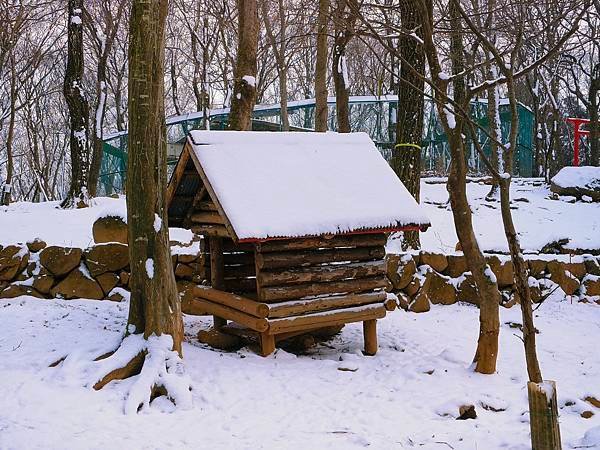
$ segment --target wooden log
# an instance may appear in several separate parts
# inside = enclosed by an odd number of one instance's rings
[[[383,276],[388,272],[385,260],[383,260],[365,262],[319,266],[311,266],[304,268],[298,268],[275,271],[261,271],[258,276],[259,282],[263,287],[290,284],[336,281],[347,279],[362,278],[370,276]]]
[[[257,253],[256,258],[257,266],[261,269],[271,269],[291,267],[335,262],[352,261],[363,261],[383,259],[385,255],[385,250],[382,245],[377,247],[349,248],[322,250],[312,250],[264,253]]]
[[[190,315],[196,315],[200,316],[205,315],[209,315],[209,312],[205,309],[203,305],[195,301],[195,299],[184,296],[181,303],[181,309],[183,313]]]
[[[223,251],[227,253],[234,252],[247,252],[254,253],[254,244],[250,243],[239,243],[237,244],[230,239],[223,239]]]
[[[384,300],[384,305],[387,311],[394,311],[397,307],[398,306],[396,300],[391,298]]]
[[[528,392],[530,415],[530,424],[532,449],[539,450],[561,450],[561,439],[558,418],[557,398],[556,385],[554,381],[543,381],[542,383],[528,382],[527,386]]]
[[[269,319],[290,317],[302,314],[312,313],[347,307],[351,307],[384,302],[387,295],[385,292],[369,292],[369,293],[317,298],[290,301],[268,305],[269,309]]]
[[[221,216],[216,212],[195,212],[191,214],[190,219],[192,223],[203,224],[220,224],[224,226],[224,222]]]
[[[227,238],[230,238],[230,236],[226,229],[224,225],[192,225],[190,228],[193,233],[201,235],[210,237],[211,236]]]
[[[168,209],[175,195],[177,189],[184,175],[186,168],[190,159],[190,145],[186,144],[182,153],[171,176],[171,178],[166,191],[166,203]]]
[[[379,303],[374,305],[368,305],[351,308],[347,308],[324,312],[288,318],[269,320],[269,333],[274,334],[285,333],[305,329],[306,330],[328,326],[381,318],[385,317],[386,313],[385,307]]]
[[[263,303],[257,302],[244,297],[220,290],[209,287],[200,286],[196,286],[193,290],[194,295],[200,298],[211,301],[222,305],[227,306],[258,318],[266,318],[269,314],[269,306]]]
[[[258,252],[274,252],[300,250],[322,248],[349,247],[365,247],[384,246],[388,240],[384,233],[379,234],[338,235],[326,237],[323,236],[300,239],[286,240],[275,240],[258,243],[256,245]]]
[[[376,319],[369,320],[363,321],[364,352],[364,354],[370,356],[374,356],[377,352],[378,348],[376,327],[377,321]]]
[[[197,298],[196,301],[201,307],[205,308],[207,312],[215,317],[221,318],[225,320],[230,320],[257,331],[262,332],[267,330],[269,325],[267,320],[263,318],[258,318],[235,309],[201,298]]]
[[[260,335],[260,352],[261,356],[265,357],[269,355],[275,351],[275,340],[274,336],[266,332],[262,332]]]
[[[386,288],[389,282],[385,277],[379,276],[377,277],[372,277],[323,283],[312,283],[293,285],[265,287],[260,290],[259,295],[259,299],[266,302],[274,302],[283,300],[296,299],[324,294],[339,293],[355,293],[369,291],[380,288]]]
[[[197,209],[204,211],[211,211],[216,212],[217,208],[215,204],[210,200],[208,201],[203,201],[199,202],[196,206]]]

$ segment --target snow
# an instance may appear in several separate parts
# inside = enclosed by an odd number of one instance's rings
[[[438,73],[438,78],[442,80],[449,80],[450,78],[450,76],[446,73],[442,71]]]
[[[576,187],[585,189],[600,190],[600,167],[586,166],[572,167],[568,166],[563,168],[553,177],[551,181],[558,186],[563,188]]]
[[[418,448],[434,450],[449,448],[443,441],[457,450],[494,449],[529,450],[527,378],[523,347],[508,322],[521,323],[519,308],[501,309],[500,349],[497,375],[479,375],[470,368],[478,336],[478,308],[462,304],[448,306],[432,305],[432,310],[424,315],[394,311],[378,323],[380,350],[375,357],[362,356],[362,329],[359,323],[346,326],[341,335],[298,356],[279,349],[272,357],[262,359],[247,349],[229,353],[211,349],[196,340],[197,330],[210,328],[211,318],[185,316],[184,363],[192,387],[192,409],[173,408],[168,400],[160,397],[137,414],[124,415],[124,408],[136,378],[115,382],[98,391],[83,387],[78,378],[83,359],[116,348],[121,341],[128,310],[126,303],[79,300],[41,300],[25,297],[0,301],[0,321],[4,326],[0,344],[0,376],[2,380],[0,400],[0,448],[55,449],[104,448],[210,448],[361,449]],[[600,306],[570,303],[561,295],[552,295],[536,313],[539,355],[545,379],[556,380],[563,449],[583,445],[600,445],[600,413],[583,399],[589,392],[599,396],[600,358],[596,345],[600,336]],[[456,422],[459,405],[475,404],[478,419]],[[76,353],[68,367],[48,368],[50,363]],[[597,413],[585,420],[579,414],[588,409]],[[132,341],[132,352],[141,348]]]
[[[149,279],[153,279],[154,277],[154,262],[152,258],[148,258],[145,262],[145,267],[146,273]]]
[[[539,179],[515,179],[511,182],[512,213],[525,256],[537,251],[550,242],[565,238],[570,240],[565,248],[600,249],[600,203],[571,203],[549,199],[550,189]],[[92,224],[99,215],[118,215],[126,220],[125,199],[97,197],[95,207],[64,210],[57,207],[59,202],[32,203],[26,202],[16,202],[7,207],[0,206],[0,246],[30,241],[37,237],[43,240],[49,245],[84,248],[93,245]],[[421,234],[421,242],[424,249],[430,251],[453,252],[458,241],[455,231],[444,178],[424,178],[421,184],[421,199],[423,208],[432,225],[428,231]],[[476,237],[483,250],[507,253],[508,249],[502,225],[499,201],[485,201],[490,185],[471,181],[467,186],[468,199],[474,214],[473,218]],[[193,235],[189,229],[169,228],[170,240],[179,242],[171,250],[173,254],[197,254],[199,250],[199,241],[192,241]],[[390,240],[387,247],[389,252],[400,252],[399,240]],[[534,255],[537,259],[561,258],[568,260],[570,255]]]
[[[155,219],[154,217],[153,227],[156,233],[158,233],[162,227],[162,221],[161,217],[157,214],[155,212]]]
[[[310,133],[210,131],[191,131],[192,147],[239,239],[262,239],[270,237],[291,237],[346,232],[363,229],[394,228],[416,224],[428,224],[428,218],[409,193],[377,150],[366,133]]]
[[[82,24],[82,20],[80,16],[74,15],[72,16],[71,17],[71,23],[75,25],[80,25]]]
[[[248,75],[244,75],[242,78],[242,80],[246,82],[249,85],[253,87],[257,86],[256,85],[256,79],[254,76]]]

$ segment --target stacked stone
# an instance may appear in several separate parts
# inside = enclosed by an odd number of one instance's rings
[[[431,303],[449,305],[460,301],[477,305],[476,289],[473,278],[468,268],[463,254],[447,255],[422,251],[414,254],[387,255],[388,275],[392,285],[392,292],[396,294],[401,308],[414,312],[429,312]],[[579,302],[594,302],[600,305],[600,265],[597,257],[587,255],[579,262],[566,262],[555,260],[549,261],[537,258],[528,259],[530,290],[533,302],[540,302],[557,285],[568,295],[576,297]],[[519,302],[514,283],[513,263],[507,258],[500,259],[497,255],[487,255],[487,262],[495,276],[502,294],[502,306],[511,307]]]
[[[23,295],[28,295],[40,298],[56,298],[73,299],[78,298],[120,301],[127,295],[129,280],[129,258],[127,234],[127,225],[119,217],[107,217],[96,220],[93,227],[93,236],[95,245],[85,249],[67,247],[49,246],[38,238],[24,245],[19,244],[0,247],[0,298],[11,298]],[[203,281],[205,274],[204,259],[202,255],[179,254],[173,256],[173,264],[180,292],[191,292],[191,287]]]

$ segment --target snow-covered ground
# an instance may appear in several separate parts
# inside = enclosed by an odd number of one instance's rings
[[[211,326],[208,318],[186,317],[185,362],[194,384],[194,409],[173,411],[168,402],[159,401],[138,415],[123,415],[124,397],[133,380],[112,383],[98,392],[83,387],[77,373],[47,366],[68,353],[90,349],[111,350],[120,341],[126,320],[127,304],[97,301],[40,300],[24,297],[0,301],[0,449],[193,449],[347,449],[368,447],[374,449],[530,449],[525,364],[519,333],[520,313],[517,308],[501,309],[501,330],[498,374],[486,376],[474,373],[470,367],[478,334],[478,309],[469,305],[435,306],[425,315],[395,311],[379,323],[380,352],[374,357],[361,356],[362,330],[359,324],[347,326],[341,335],[301,356],[279,350],[270,358],[260,358],[247,349],[231,353],[217,351],[197,343],[197,330]],[[583,400],[590,395],[600,400],[600,306],[593,304],[573,304],[557,292],[536,311],[539,354],[544,378],[557,381],[563,448],[600,448],[600,410]],[[557,238],[569,237],[574,247],[600,248],[600,205],[546,199],[549,189],[520,179],[513,185],[514,212],[524,249],[535,250]],[[0,210],[0,244],[24,242],[39,236],[49,244],[85,247],[92,243],[91,224],[104,211],[123,211],[124,199],[100,199],[93,208],[70,211],[55,209],[56,204],[17,203]],[[421,236],[425,249],[451,251],[457,242],[444,184],[422,183],[422,197],[433,226]],[[469,183],[469,193],[479,240],[485,249],[506,249],[497,203],[483,201],[490,186]],[[460,405],[475,404],[478,417],[474,420],[455,421]],[[186,232],[172,230],[173,238],[188,239]],[[580,414],[589,410],[595,414],[586,420]]]
[[[194,384],[194,409],[173,411],[163,401],[138,415],[123,415],[124,397],[132,381],[115,382],[98,392],[80,386],[75,376],[48,365],[70,351],[97,348],[109,349],[118,343],[126,321],[127,305],[100,301],[41,300],[23,297],[0,302],[0,449],[97,449],[116,448],[139,449],[349,449],[356,448],[389,449],[530,449],[524,354],[518,331],[509,324],[521,322],[518,308],[503,309],[498,374],[486,376],[473,373],[469,366],[476,345],[478,309],[468,305],[436,306],[428,313],[418,314],[395,311],[379,323],[380,352],[374,357],[361,356],[362,330],[359,325],[348,325],[340,336],[300,357],[278,350],[274,356],[264,359],[245,349],[235,353],[218,352],[198,343],[195,336],[199,328],[209,328],[208,318],[186,317],[185,362]],[[600,448],[600,439],[595,447],[577,447],[594,441],[583,440],[585,434],[600,433],[600,410],[581,400],[590,394],[600,398],[600,355],[596,349],[600,338],[600,306],[571,303],[563,298],[553,297],[537,311],[538,347],[544,376],[557,382],[564,448]],[[475,404],[478,419],[461,421],[455,419],[462,404]],[[580,416],[586,409],[596,414],[588,420]]]
[[[539,186],[540,180],[517,179],[513,182],[512,193],[514,218],[525,252],[539,250],[547,243],[565,238],[570,238],[569,248],[600,249],[600,203],[570,203],[564,199],[552,200],[548,198],[550,191],[546,185]],[[94,221],[99,215],[107,211],[124,212],[124,199],[98,198],[94,207],[85,209],[64,211],[56,208],[57,202],[35,204],[24,202],[15,203],[8,207],[0,207],[0,245],[18,242],[25,242],[35,237],[43,239],[50,245],[85,247],[93,244],[91,229]],[[421,235],[423,249],[448,252],[454,250],[457,240],[445,185],[441,183],[431,184],[432,179],[423,180],[421,187],[421,199],[432,225],[430,229]],[[507,247],[501,221],[499,203],[484,201],[490,186],[476,183],[468,183],[468,192],[474,215],[475,230],[483,250],[506,251]],[[171,229],[172,239],[189,240],[192,235],[182,230]]]

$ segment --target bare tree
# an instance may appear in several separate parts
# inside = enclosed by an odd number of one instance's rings
[[[316,67],[315,72],[315,95],[316,99],[315,112],[315,129],[318,133],[327,131],[328,110],[327,101],[328,96],[327,81],[328,37],[329,8],[330,4],[329,0],[319,0],[319,5],[317,25]]]
[[[83,87],[84,63],[83,28],[83,0],[68,0],[68,42],[67,61],[63,89],[64,95],[69,109],[70,129],[71,180],[69,190],[61,205],[63,207],[84,207],[89,206],[90,196],[88,189],[90,158],[89,131],[89,107]]]

